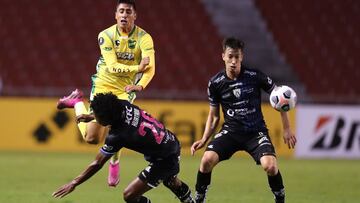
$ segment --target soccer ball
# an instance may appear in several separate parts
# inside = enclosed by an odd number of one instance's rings
[[[270,95],[270,103],[272,107],[278,111],[283,112],[289,111],[291,109],[295,107],[297,100],[297,96],[295,91],[291,88],[287,86],[283,85],[282,86],[278,86],[274,88]]]

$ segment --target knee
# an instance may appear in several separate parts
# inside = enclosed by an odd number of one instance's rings
[[[277,163],[266,163],[268,164],[264,164],[263,167],[264,170],[268,175],[273,176],[277,174],[278,172],[278,168],[276,164]]]
[[[204,173],[208,173],[212,171],[213,167],[218,163],[218,156],[215,154],[207,154],[205,153],[201,161],[200,170],[200,171]]]
[[[135,202],[136,198],[139,198],[130,190],[125,190],[123,193],[123,198],[125,202]]]
[[[99,136],[96,134],[90,133],[86,133],[85,136],[84,141],[85,139],[85,142],[89,144],[93,144],[95,145],[99,143]]]

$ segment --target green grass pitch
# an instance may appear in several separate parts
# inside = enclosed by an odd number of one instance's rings
[[[62,199],[55,199],[51,197],[52,192],[76,176],[93,160],[94,154],[68,153],[50,153],[8,152],[0,151],[0,202],[13,203],[77,203],[124,202],[122,198],[122,191],[126,186],[147,164],[140,155],[123,155],[121,159],[121,182],[117,188],[109,188],[106,183],[107,171],[107,164],[101,171],[86,182],[76,188],[74,192]],[[355,203],[360,202],[360,160],[311,160],[279,159],[279,163],[286,187],[287,203]],[[213,172],[212,183],[208,196],[208,203],[233,203],[237,202],[274,203],[272,195],[269,190],[266,176],[260,167],[255,165],[251,158],[242,158],[237,156],[218,165]],[[179,177],[190,185],[193,190],[194,188],[200,157],[183,156],[181,162],[181,171]],[[174,203],[179,201],[162,185],[146,193],[153,203]]]

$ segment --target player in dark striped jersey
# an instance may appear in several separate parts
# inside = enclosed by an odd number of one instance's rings
[[[104,146],[100,150],[96,158],[88,167],[85,171],[69,183],[63,186],[53,193],[53,197],[63,197],[73,191],[76,186],[84,182],[101,169],[108,159],[122,148],[127,148],[138,152],[144,154],[145,159],[150,163],[127,187],[124,192],[124,201],[131,203],[150,203],[149,199],[143,196],[143,194],[153,188],[157,187],[161,182],[175,194],[181,202],[188,203],[194,203],[188,185],[181,181],[177,176],[179,172],[180,144],[175,135],[164,127],[164,125],[136,106],[125,100],[118,99],[113,93],[99,93],[94,98],[91,104],[94,114],[84,114],[77,117],[77,121],[89,122],[94,119],[101,125],[110,127],[110,131],[106,138]]]
[[[278,168],[274,147],[268,134],[268,130],[264,121],[261,109],[261,89],[269,93],[276,87],[274,83],[270,78],[259,71],[242,66],[244,43],[238,39],[232,38],[226,38],[223,43],[223,58],[225,65],[225,70],[223,70],[210,79],[208,87],[208,93],[210,104],[210,109],[204,133],[202,139],[197,141],[192,145],[191,149],[192,155],[197,150],[203,147],[215,131],[219,121],[220,115],[219,111],[221,104],[224,118],[224,123],[221,130],[214,136],[213,140],[209,143],[203,156],[201,162],[197,177],[196,190],[196,194],[195,198],[197,203],[205,202],[205,197],[211,178],[211,173],[214,167],[221,161],[229,159],[236,151],[243,150],[250,154],[257,163],[261,165],[267,174],[270,187],[275,196],[276,203],[280,203],[285,201],[285,193],[282,178]],[[284,141],[291,148],[295,147],[296,139],[294,134],[290,128],[287,113],[282,111],[281,115],[284,129]]]

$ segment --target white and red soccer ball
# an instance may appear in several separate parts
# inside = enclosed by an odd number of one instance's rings
[[[274,88],[270,95],[270,103],[272,107],[278,111],[283,112],[290,111],[288,110],[292,109],[296,106],[297,98],[296,92],[291,88],[287,86],[283,85],[282,86],[278,86]]]

